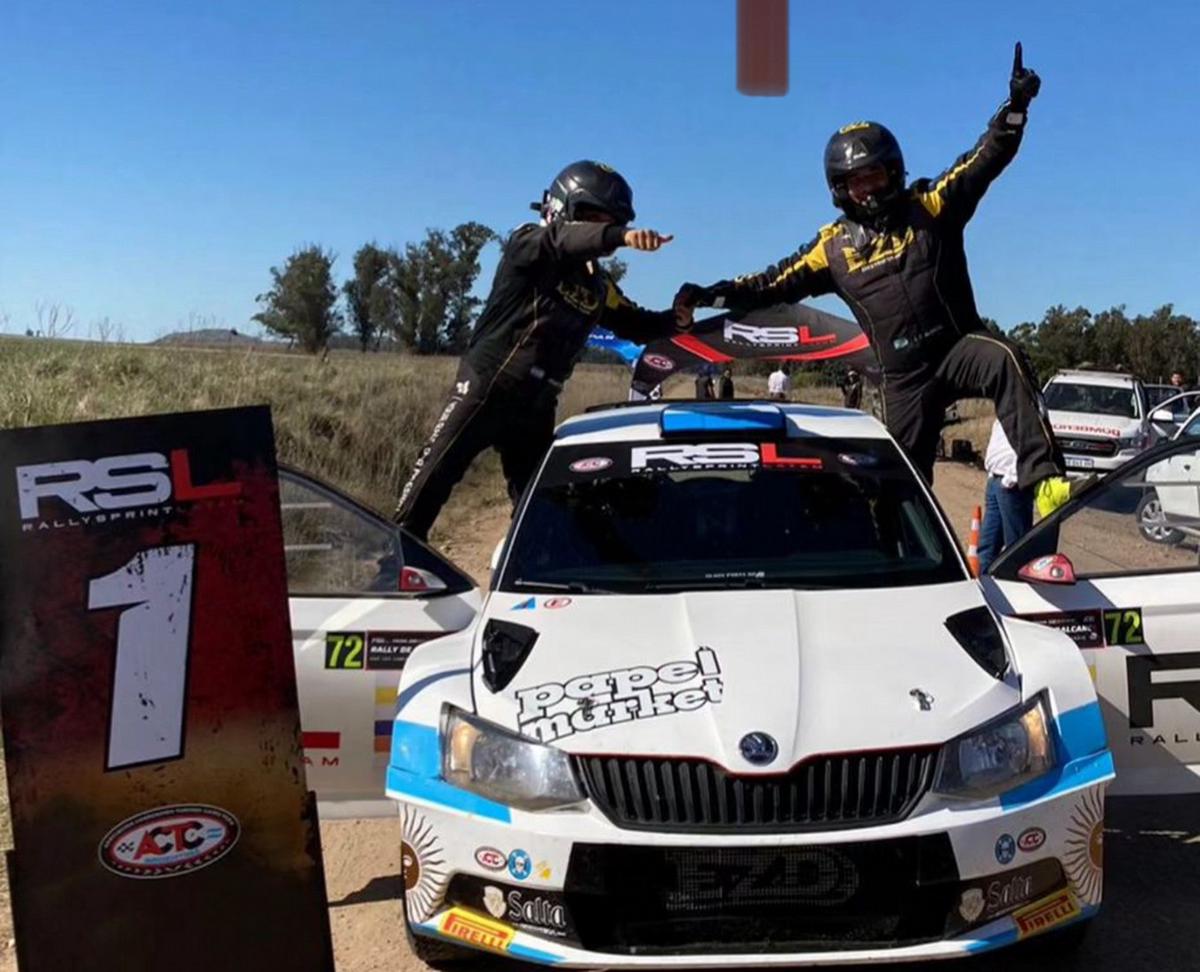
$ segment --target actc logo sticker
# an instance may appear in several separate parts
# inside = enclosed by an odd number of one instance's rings
[[[1006,865],[1012,862],[1016,854],[1016,842],[1010,834],[1003,834],[998,839],[995,845],[995,856],[998,863]]]
[[[1042,847],[1046,839],[1045,831],[1039,827],[1032,827],[1023,831],[1017,839],[1017,845],[1022,852],[1032,852]]]
[[[99,858],[104,867],[123,877],[149,879],[172,877],[193,872],[214,863],[230,851],[239,837],[241,826],[233,815],[217,807],[201,805],[173,805],[142,812],[119,823],[108,832],[99,845]]]
[[[572,599],[568,597],[557,597],[550,598],[543,602],[543,607],[549,609],[559,609],[567,607],[572,603]]]
[[[643,355],[642,359],[650,367],[660,371],[670,371],[674,370],[676,366],[676,362],[668,356],[653,353]]]
[[[613,459],[606,457],[598,456],[580,459],[570,464],[568,468],[571,472],[580,473],[584,473],[597,472],[609,468],[613,463]]]
[[[508,870],[515,880],[524,880],[529,877],[532,870],[532,862],[529,854],[522,849],[512,850],[508,858]]]
[[[480,866],[491,871],[503,871],[507,864],[507,859],[503,853],[494,847],[479,847],[475,853],[475,861]]]

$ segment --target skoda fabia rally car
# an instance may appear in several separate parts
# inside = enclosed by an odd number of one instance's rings
[[[623,968],[829,964],[966,955],[1087,922],[1101,905],[1104,792],[1114,768],[1093,683],[1077,646],[1062,632],[992,612],[927,487],[880,424],[859,412],[804,406],[712,403],[615,408],[565,422],[514,519],[481,611],[465,629],[414,649],[400,678],[387,775],[387,794],[402,804],[405,910],[416,953],[432,965],[486,951],[550,965]]]

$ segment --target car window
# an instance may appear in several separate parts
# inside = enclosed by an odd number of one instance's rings
[[[923,489],[891,441],[794,439],[777,442],[690,442],[658,441],[555,447],[529,499],[509,551],[501,587],[508,590],[568,588],[572,585],[626,592],[748,587],[848,588],[929,584],[962,580],[966,576],[955,546]]]
[[[1021,566],[1040,556],[1058,552],[1070,557],[1078,578],[1197,569],[1200,558],[1200,446],[1192,440],[1177,441],[1155,450],[1105,478],[1099,487],[1088,492],[1084,501],[1050,523],[1039,526],[998,559],[992,570],[998,577],[1013,579]]]
[[[1180,437],[1200,437],[1200,412],[1181,430]]]
[[[385,593],[398,591],[400,562],[397,529],[345,498],[314,483],[289,474],[281,474],[280,493],[289,593],[314,595],[376,592]]]
[[[1080,412],[1134,418],[1138,415],[1136,392],[1129,386],[1108,386],[1074,383],[1062,381],[1052,381],[1045,390],[1044,396],[1047,409]]]

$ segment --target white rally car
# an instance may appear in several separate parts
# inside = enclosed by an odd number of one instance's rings
[[[1092,679],[1076,643],[1041,624],[999,617],[986,603],[936,502],[880,424],[858,412],[802,406],[717,404],[612,409],[566,421],[517,514],[481,610],[461,631],[413,650],[401,675],[387,768],[387,793],[402,804],[405,905],[415,951],[432,964],[484,950],[530,961],[567,966],[639,967],[828,964],[967,955],[1087,921],[1101,904],[1103,799],[1114,768]]]

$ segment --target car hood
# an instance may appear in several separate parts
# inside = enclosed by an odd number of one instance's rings
[[[1077,435],[1100,436],[1115,438],[1136,436],[1141,430],[1141,421],[1135,418],[1056,410],[1050,410],[1048,414],[1053,431],[1058,435]]]
[[[769,733],[779,745],[774,771],[818,754],[939,744],[1019,703],[1015,681],[997,681],[973,660],[943,625],[949,615],[984,604],[977,585],[964,583],[885,590],[828,591],[752,590],[630,596],[526,597],[493,593],[476,634],[473,674],[476,709],[483,718],[574,753],[664,755],[711,759],[740,772],[755,771],[740,753],[740,741],[751,732]],[[529,627],[539,636],[513,680],[497,693],[484,684],[479,653],[488,617]]]

